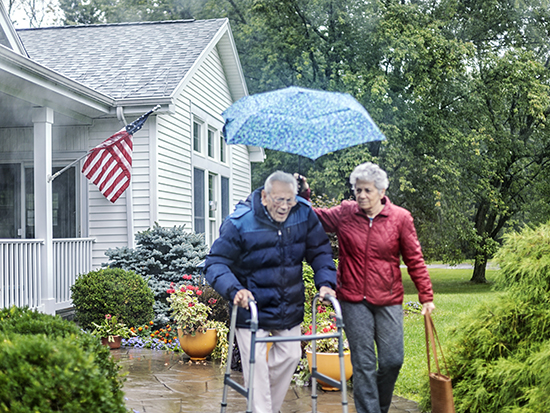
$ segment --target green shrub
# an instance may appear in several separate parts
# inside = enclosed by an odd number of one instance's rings
[[[106,250],[106,254],[110,259],[108,266],[132,271],[144,277],[154,294],[154,323],[157,328],[170,322],[170,308],[166,300],[168,296],[167,292],[172,282],[178,285],[183,284],[183,275],[191,275],[190,284],[199,285],[201,272],[198,266],[204,259],[208,252],[208,248],[204,241],[204,235],[184,231],[184,226],[175,226],[171,228],[164,228],[155,223],[153,227],[136,235],[137,248],[133,249],[126,247]]]
[[[64,320],[57,316],[52,316],[27,309],[13,308],[0,310],[0,411],[17,413],[52,412],[126,412],[123,401],[122,382],[118,375],[119,367],[111,357],[109,349],[101,345],[96,338],[81,331],[74,323]]]
[[[454,331],[455,337],[447,352],[455,399],[457,413],[542,413],[548,411],[547,400],[550,393],[550,235],[550,223],[534,229],[526,228],[520,233],[508,235],[495,258],[501,269],[496,285],[506,293],[494,302],[484,304],[462,321],[458,328]],[[424,388],[422,407],[429,408],[429,392]]]
[[[152,319],[154,298],[153,294],[142,277],[132,272],[116,268],[114,269],[104,269],[87,273],[79,276],[71,288],[76,317],[81,327],[85,329],[94,329],[93,323],[101,324],[105,319],[106,314],[116,315],[118,320],[129,326],[135,326],[143,324]]]

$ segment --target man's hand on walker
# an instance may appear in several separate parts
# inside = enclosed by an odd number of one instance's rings
[[[322,286],[319,291],[319,296],[321,300],[324,300],[325,296],[330,295],[336,297],[336,295],[335,291],[331,288],[326,286]]]
[[[249,290],[245,289],[241,289],[236,293],[234,297],[233,304],[239,306],[248,310],[249,308],[249,299],[255,300],[253,295]]]
[[[421,312],[421,315],[431,314],[434,309],[435,309],[435,304],[434,306],[433,302],[427,302],[423,304]]]

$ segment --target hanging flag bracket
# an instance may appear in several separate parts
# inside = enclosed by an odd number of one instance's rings
[[[142,122],[144,118],[146,119],[149,115],[161,108],[161,105],[157,105],[152,109],[133,122],[127,125],[125,128],[128,133],[133,134],[139,130],[140,130],[143,125],[144,121]],[[89,155],[93,150],[93,149],[85,154],[68,165],[53,175],[48,175],[47,179],[47,183],[51,182],[57,177],[74,165],[76,164]]]

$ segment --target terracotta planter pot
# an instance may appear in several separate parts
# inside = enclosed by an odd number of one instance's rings
[[[204,360],[213,351],[217,344],[217,329],[209,329],[204,333],[197,333],[193,336],[189,334],[183,334],[182,330],[178,327],[178,336],[181,349],[193,360]]]
[[[316,353],[317,369],[318,372],[338,381],[340,380],[340,367],[338,353]],[[345,377],[346,381],[350,379],[353,372],[350,353],[344,353],[344,361]],[[330,391],[337,391],[340,389],[331,386],[318,379],[317,379],[323,390]],[[309,350],[306,350],[307,359],[308,359],[309,370],[311,373],[312,354]]]
[[[103,345],[108,346],[112,349],[117,349],[121,347],[121,343],[122,337],[120,336],[113,336],[111,337],[115,340],[110,342],[108,337],[105,337],[101,338],[101,341]]]

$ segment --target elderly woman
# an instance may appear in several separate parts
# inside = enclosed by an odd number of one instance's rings
[[[356,167],[349,178],[355,194],[355,201],[346,200],[339,205],[328,209],[322,208],[314,209],[326,231],[336,233],[339,241],[339,255],[337,296],[341,304],[346,334],[349,341],[354,372],[353,383],[355,405],[358,413],[387,413],[390,407],[394,386],[404,359],[403,326],[403,312],[402,305],[404,293],[400,267],[401,256],[419,293],[419,299],[423,305],[422,314],[431,313],[434,308],[432,286],[423,257],[411,214],[405,209],[392,204],[385,194],[388,184],[387,174],[378,165],[368,162]],[[299,176],[306,191],[300,195],[309,197],[309,190],[305,178]]]

